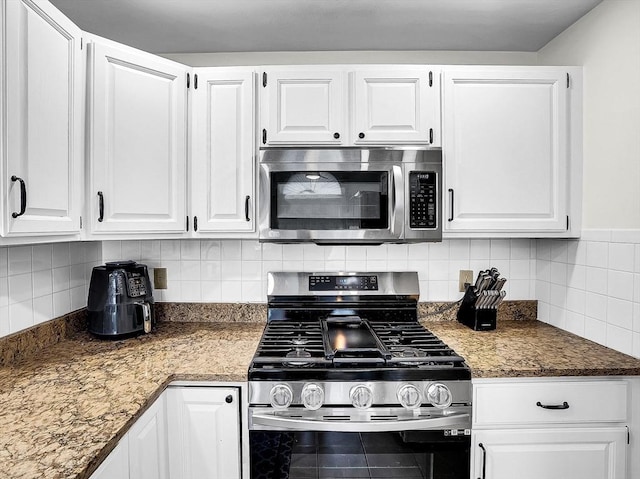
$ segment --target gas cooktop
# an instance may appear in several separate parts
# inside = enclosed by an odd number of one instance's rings
[[[346,274],[274,273],[270,275],[269,318],[249,370],[249,380],[455,380],[470,379],[470,370],[462,358],[421,324],[417,320],[417,277],[409,276],[416,283],[414,289],[407,279],[408,273],[386,273]]]

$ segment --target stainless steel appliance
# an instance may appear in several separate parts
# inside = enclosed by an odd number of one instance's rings
[[[261,150],[259,180],[260,209],[259,214],[259,239],[264,242],[299,242],[369,244],[388,242],[441,241],[442,232],[441,213],[442,153],[436,150],[376,148],[308,149],[281,148]]]
[[[155,325],[154,302],[152,288],[146,265],[137,263],[133,261],[117,261],[93,268],[89,290],[87,309],[88,313],[88,330],[92,333],[101,337],[118,338],[143,333],[149,333]]]
[[[463,359],[419,323],[417,318],[418,282],[416,272],[381,273],[269,273],[268,278],[268,321],[249,369],[249,420],[252,479],[295,479],[313,477],[352,477],[379,478],[402,477],[421,479],[468,479],[470,468],[471,390],[470,371]]]

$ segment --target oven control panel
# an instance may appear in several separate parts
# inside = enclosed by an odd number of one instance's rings
[[[409,200],[410,228],[427,229],[433,229],[437,228],[437,222],[436,213],[437,209],[436,172],[420,171],[411,171],[409,174],[409,182],[410,186],[409,193]]]
[[[340,291],[344,290],[349,291],[374,291],[378,290],[378,279],[377,275],[355,275],[343,276],[321,275],[311,275],[309,278],[309,291]]]

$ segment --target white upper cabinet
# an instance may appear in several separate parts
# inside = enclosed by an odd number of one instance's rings
[[[192,89],[191,108],[191,127],[192,135],[190,189],[194,232],[201,233],[255,232],[254,156],[254,71],[248,69],[194,68],[194,76],[197,80],[197,88]]]
[[[374,68],[364,66],[359,68],[339,66],[329,69],[319,67],[268,69],[263,72],[260,91],[261,121],[261,145],[271,146],[286,145],[334,145],[339,146],[366,145],[411,144],[440,147],[440,104],[439,73],[432,68],[387,65]]]
[[[81,48],[81,31],[46,0],[12,0],[3,3],[5,36],[4,57],[6,128],[6,154],[2,178],[4,193],[4,235],[13,236],[64,234],[77,234],[80,230],[82,180],[84,63]]]
[[[189,67],[112,42],[96,40],[90,45],[89,126],[90,175],[87,199],[92,233],[175,233],[186,229],[186,194],[185,190],[187,146],[187,75],[190,71]]]
[[[353,124],[353,143],[358,144],[427,144],[433,147],[440,147],[440,99],[439,76],[433,69],[421,68],[405,68],[353,72],[353,90],[351,110],[351,116]]]
[[[516,234],[542,236],[567,236],[578,233],[580,219],[581,169],[580,165],[581,121],[580,101],[581,81],[579,70],[568,76],[568,70],[559,68],[513,67],[446,67],[443,74],[443,157],[445,173],[444,233]]]
[[[262,144],[274,145],[287,144],[320,144],[343,145],[347,136],[345,103],[346,73],[338,70],[315,70],[311,71],[297,70],[274,70],[262,72],[261,104],[262,114]]]

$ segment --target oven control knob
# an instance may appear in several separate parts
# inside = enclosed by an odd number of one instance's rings
[[[324,392],[322,388],[318,385],[313,383],[309,383],[304,386],[302,390],[301,395],[302,402],[305,407],[310,410],[315,410],[319,409],[322,405],[324,401]]]
[[[452,402],[452,395],[448,387],[441,383],[432,383],[427,387],[426,392],[426,399],[434,406],[441,409],[444,409],[450,406]]]
[[[293,398],[293,393],[290,387],[286,384],[277,384],[271,389],[270,394],[270,401],[273,408],[280,409],[285,409],[291,405]]]
[[[397,398],[400,403],[404,408],[409,409],[413,409],[418,408],[421,404],[422,399],[420,392],[416,386],[410,384],[406,384],[399,388],[397,392]]]
[[[368,386],[364,385],[360,385],[353,387],[350,391],[350,398],[353,406],[359,409],[366,409],[372,406],[373,398],[373,394],[371,390]]]

